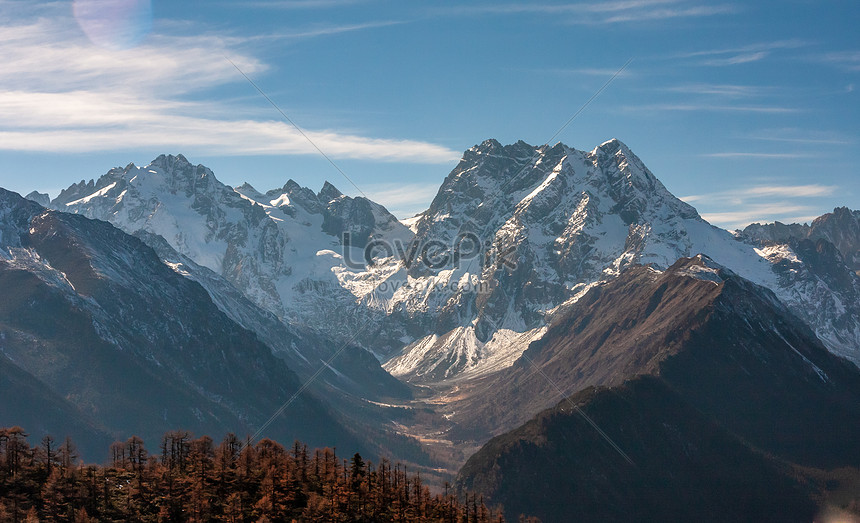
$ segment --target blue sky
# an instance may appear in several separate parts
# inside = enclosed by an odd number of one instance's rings
[[[0,181],[2,187],[24,193],[36,189],[53,195],[76,180],[95,178],[115,165],[145,164],[161,153],[180,153],[213,169],[219,179],[234,186],[246,181],[262,191],[282,185],[289,177],[317,190],[328,179],[348,194],[359,192],[268,104],[227,60],[233,60],[367,194],[403,218],[425,209],[464,149],[491,137],[503,142],[545,143],[629,58],[633,63],[555,139],[586,151],[615,136],[628,144],[673,193],[692,203],[710,222],[729,228],[763,220],[806,221],[839,205],[860,208],[860,170],[854,157],[860,142],[860,3],[853,1],[611,0],[607,2],[408,2],[361,0],[311,0],[203,1],[85,0],[43,3],[0,0]]]

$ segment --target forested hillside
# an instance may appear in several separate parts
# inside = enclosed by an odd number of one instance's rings
[[[0,429],[0,522],[64,521],[79,523],[100,521],[279,522],[288,521],[365,522],[373,521],[479,523],[504,521],[499,512],[484,505],[480,497],[457,498],[446,489],[434,495],[417,474],[384,459],[376,464],[365,460],[357,453],[342,458],[333,448],[309,451],[307,446],[296,441],[289,449],[267,438],[252,445],[229,433],[220,444],[205,436],[194,439],[188,432],[177,431],[164,434],[159,449],[149,453],[140,438],[133,437],[124,442],[116,442],[104,451],[109,456],[107,466],[85,465],[78,461],[74,443],[68,439],[60,443],[46,436],[37,446],[31,446],[22,427]]]

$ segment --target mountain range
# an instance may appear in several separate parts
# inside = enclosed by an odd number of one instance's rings
[[[339,445],[405,459],[441,482],[459,472],[457,488],[484,492],[511,514],[541,514],[527,499],[543,499],[526,485],[530,465],[559,457],[560,467],[585,467],[563,484],[595,511],[614,505],[621,520],[643,499],[583,487],[587,482],[658,482],[669,490],[724,451],[744,466],[715,468],[713,481],[739,481],[751,468],[750,493],[774,481],[786,511],[813,515],[824,495],[807,469],[824,473],[838,467],[855,468],[860,348],[860,212],[841,207],[807,225],[755,224],[734,233],[709,225],[693,207],[672,195],[626,144],[612,139],[589,151],[488,140],[465,151],[426,211],[403,222],[366,196],[347,197],[328,181],[318,192],[291,181],[262,193],[248,183],[232,188],[181,155],[161,155],[143,168],[130,164],[68,187],[57,195],[0,193],[0,289],[11,298],[0,307],[0,367],[40,410],[52,404],[56,422],[35,425],[20,412],[0,411],[46,433],[66,424],[91,441],[137,432],[149,437],[176,426],[202,433],[244,432]],[[577,413],[582,408],[638,462],[649,464],[632,477]],[[652,507],[654,517],[679,511],[673,504]],[[629,423],[617,417],[632,410],[645,413]],[[565,513],[548,511],[545,521],[565,520]],[[684,414],[675,426],[666,426],[673,412]],[[685,448],[685,460],[664,460]],[[690,451],[706,433],[714,438]]]
[[[509,365],[541,331],[556,308],[635,263],[667,268],[679,257],[702,253],[777,293],[791,309],[809,323],[832,352],[860,362],[860,328],[857,281],[835,282],[844,275],[828,273],[825,264],[807,261],[796,242],[827,237],[824,232],[771,239],[750,229],[737,235],[709,225],[692,207],[673,196],[623,143],[613,139],[586,153],[562,145],[534,147],[522,142],[505,147],[492,139],[470,149],[444,181],[428,210],[412,219],[408,229],[381,206],[362,197],[348,198],[327,181],[317,194],[289,180],[283,187],[260,193],[247,183],[235,189],[220,183],[207,167],[191,165],[183,156],[161,156],[145,167],[114,168],[97,180],[72,185],[49,203],[52,208],[107,221],[133,235],[147,232],[161,237],[179,254],[223,277],[255,304],[285,322],[315,330],[339,341],[349,341],[377,354],[392,375],[414,383],[431,383],[465,375],[478,375]],[[476,238],[480,251],[470,259],[451,258],[443,264],[426,263],[424,246],[437,242],[451,251],[464,233]],[[366,263],[362,248],[371,240],[417,247],[409,268],[397,253]],[[857,255],[857,214],[850,223],[832,225],[848,258]],[[343,245],[343,233],[350,233],[350,246]],[[360,263],[344,265],[344,255]]]

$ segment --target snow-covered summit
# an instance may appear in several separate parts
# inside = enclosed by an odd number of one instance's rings
[[[409,276],[453,282],[477,278],[481,285],[464,288],[430,291],[421,303],[435,303],[441,312],[431,334],[414,342],[385,366],[392,372],[410,379],[425,380],[443,379],[478,368],[504,351],[509,363],[519,354],[510,340],[532,340],[560,304],[568,303],[598,282],[614,278],[632,264],[650,264],[659,269],[666,269],[678,259],[704,253],[710,260],[774,291],[800,316],[814,326],[834,351],[860,359],[858,321],[840,305],[846,295],[813,271],[793,272],[793,282],[777,268],[792,258],[788,252],[763,251],[704,221],[693,207],[674,196],[624,143],[614,138],[587,152],[558,143],[552,146],[532,146],[521,141],[507,146],[490,139],[466,151],[461,161],[447,177],[428,210],[412,225],[419,242],[435,239],[449,241],[465,231],[478,235],[489,251],[488,263],[428,270],[421,267],[412,270]],[[701,276],[709,272],[702,265]]]
[[[319,194],[290,180],[284,186],[263,193],[246,183],[234,189],[220,182],[208,167],[193,164],[181,154],[159,156],[143,168],[130,164],[123,168],[114,168],[96,180],[72,185],[51,202],[51,207],[107,221],[130,233],[146,233],[162,237],[177,253],[223,276],[244,293],[255,303],[286,321],[299,321],[306,297],[314,289],[331,288],[329,300],[350,302],[356,297],[340,286],[332,268],[341,264],[340,245],[344,231],[364,240],[391,235],[410,240],[412,233],[382,206],[365,199],[346,197],[327,181]]]

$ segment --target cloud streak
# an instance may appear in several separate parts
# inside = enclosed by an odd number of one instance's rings
[[[604,2],[581,2],[556,4],[538,3],[513,3],[488,5],[448,7],[434,10],[435,14],[460,15],[567,15],[563,22],[580,25],[603,25],[684,18],[704,17],[739,12],[739,7],[732,4],[707,5],[702,3],[679,0],[617,0]]]
[[[275,120],[254,120],[195,116],[200,114],[221,112],[220,108],[201,103],[142,99],[123,93],[96,93],[88,91],[54,93],[10,92],[0,92],[0,123],[3,129],[18,128],[0,131],[0,150],[70,152],[89,152],[127,148],[130,143],[146,148],[180,147],[200,153],[227,155],[259,154],[266,155],[291,154],[317,154],[315,148],[291,126],[284,122]],[[423,163],[448,163],[457,159],[459,154],[444,147],[419,141],[370,138],[324,130],[306,131],[307,137],[328,154],[342,158],[371,159],[386,161],[411,161]]]
[[[751,138],[756,140],[803,144],[818,145],[847,145],[855,143],[849,140],[833,138],[834,139],[816,138],[794,138],[770,136],[752,136]]]
[[[836,193],[838,187],[814,184],[794,185],[783,186],[763,185],[740,188],[729,191],[723,191],[699,195],[691,195],[679,198],[687,203],[691,203],[700,201],[739,202],[751,197],[755,198],[776,196],[783,197],[803,198],[831,196]]]
[[[257,1],[237,2],[222,2],[222,5],[240,8],[278,9],[283,10],[305,10],[324,9],[345,7],[357,4],[365,3],[369,0],[268,0],[255,0]]]
[[[688,8],[657,9],[638,14],[627,13],[612,16],[598,22],[599,23],[607,24],[631,22],[664,20],[682,18],[692,18],[737,13],[740,9],[736,6],[728,4],[721,5],[703,6],[686,7]]]
[[[814,155],[799,153],[770,153],[748,152],[723,152],[719,153],[712,153],[702,154],[701,157],[718,158],[741,158],[764,159],[788,159],[809,158],[814,157]]]
[[[779,220],[792,221],[791,217],[801,213],[807,214],[814,211],[814,208],[806,205],[793,205],[782,203],[777,204],[755,205],[738,211],[707,213],[703,213],[701,217],[713,224],[730,229],[741,228],[752,223],[766,223],[774,221],[774,217]]]
[[[769,57],[775,52],[783,50],[796,49],[811,46],[810,42],[797,39],[755,43],[744,46],[729,48],[703,50],[684,53],[669,56],[670,59],[698,59],[691,64],[700,66],[715,67],[724,67],[738,65],[760,61]]]
[[[665,104],[650,104],[634,106],[625,106],[621,109],[628,112],[641,112],[645,111],[660,112],[664,111],[671,112],[735,112],[758,113],[796,113],[801,110],[787,107],[756,105],[725,105],[682,103],[667,103]]]
[[[793,39],[787,40],[780,40],[768,42],[761,42],[738,47],[716,49],[702,50],[678,54],[671,56],[674,58],[690,58],[731,54],[735,55],[765,51],[767,52],[784,49],[795,49],[809,46],[811,43],[805,40]]]
[[[848,145],[856,143],[856,138],[839,133],[796,128],[778,128],[774,129],[764,129],[744,136],[745,139],[770,142],[801,144],[812,145],[816,146],[823,145]]]
[[[740,228],[755,222],[770,222],[777,220],[788,222],[807,221],[813,217],[817,208],[811,205],[809,201],[819,198],[825,198],[837,194],[839,187],[830,185],[812,184],[800,184],[796,185],[757,185],[740,187],[729,190],[681,197],[681,200],[694,205],[706,205],[710,209],[719,209],[719,211],[705,211],[701,213],[702,217],[715,225],[729,229]]]
[[[386,27],[408,23],[405,21],[393,20],[387,21],[371,22],[367,23],[331,26],[325,26],[290,32],[278,33],[271,35],[258,37],[262,39],[303,39],[334,35],[370,29]]]
[[[771,54],[766,51],[758,51],[760,52],[749,53],[737,55],[725,58],[717,58],[704,61],[700,64],[710,66],[728,66],[749,63],[758,61],[767,57]]]
[[[860,51],[839,51],[837,52],[832,52],[819,55],[815,58],[817,61],[835,66],[843,71],[852,72],[856,72],[860,71]],[[848,92],[853,91],[853,84],[850,89]]]
[[[761,96],[773,89],[759,86],[724,84],[700,84],[688,84],[671,87],[664,89],[667,91],[687,94],[704,95],[710,95],[737,98],[752,97]]]

